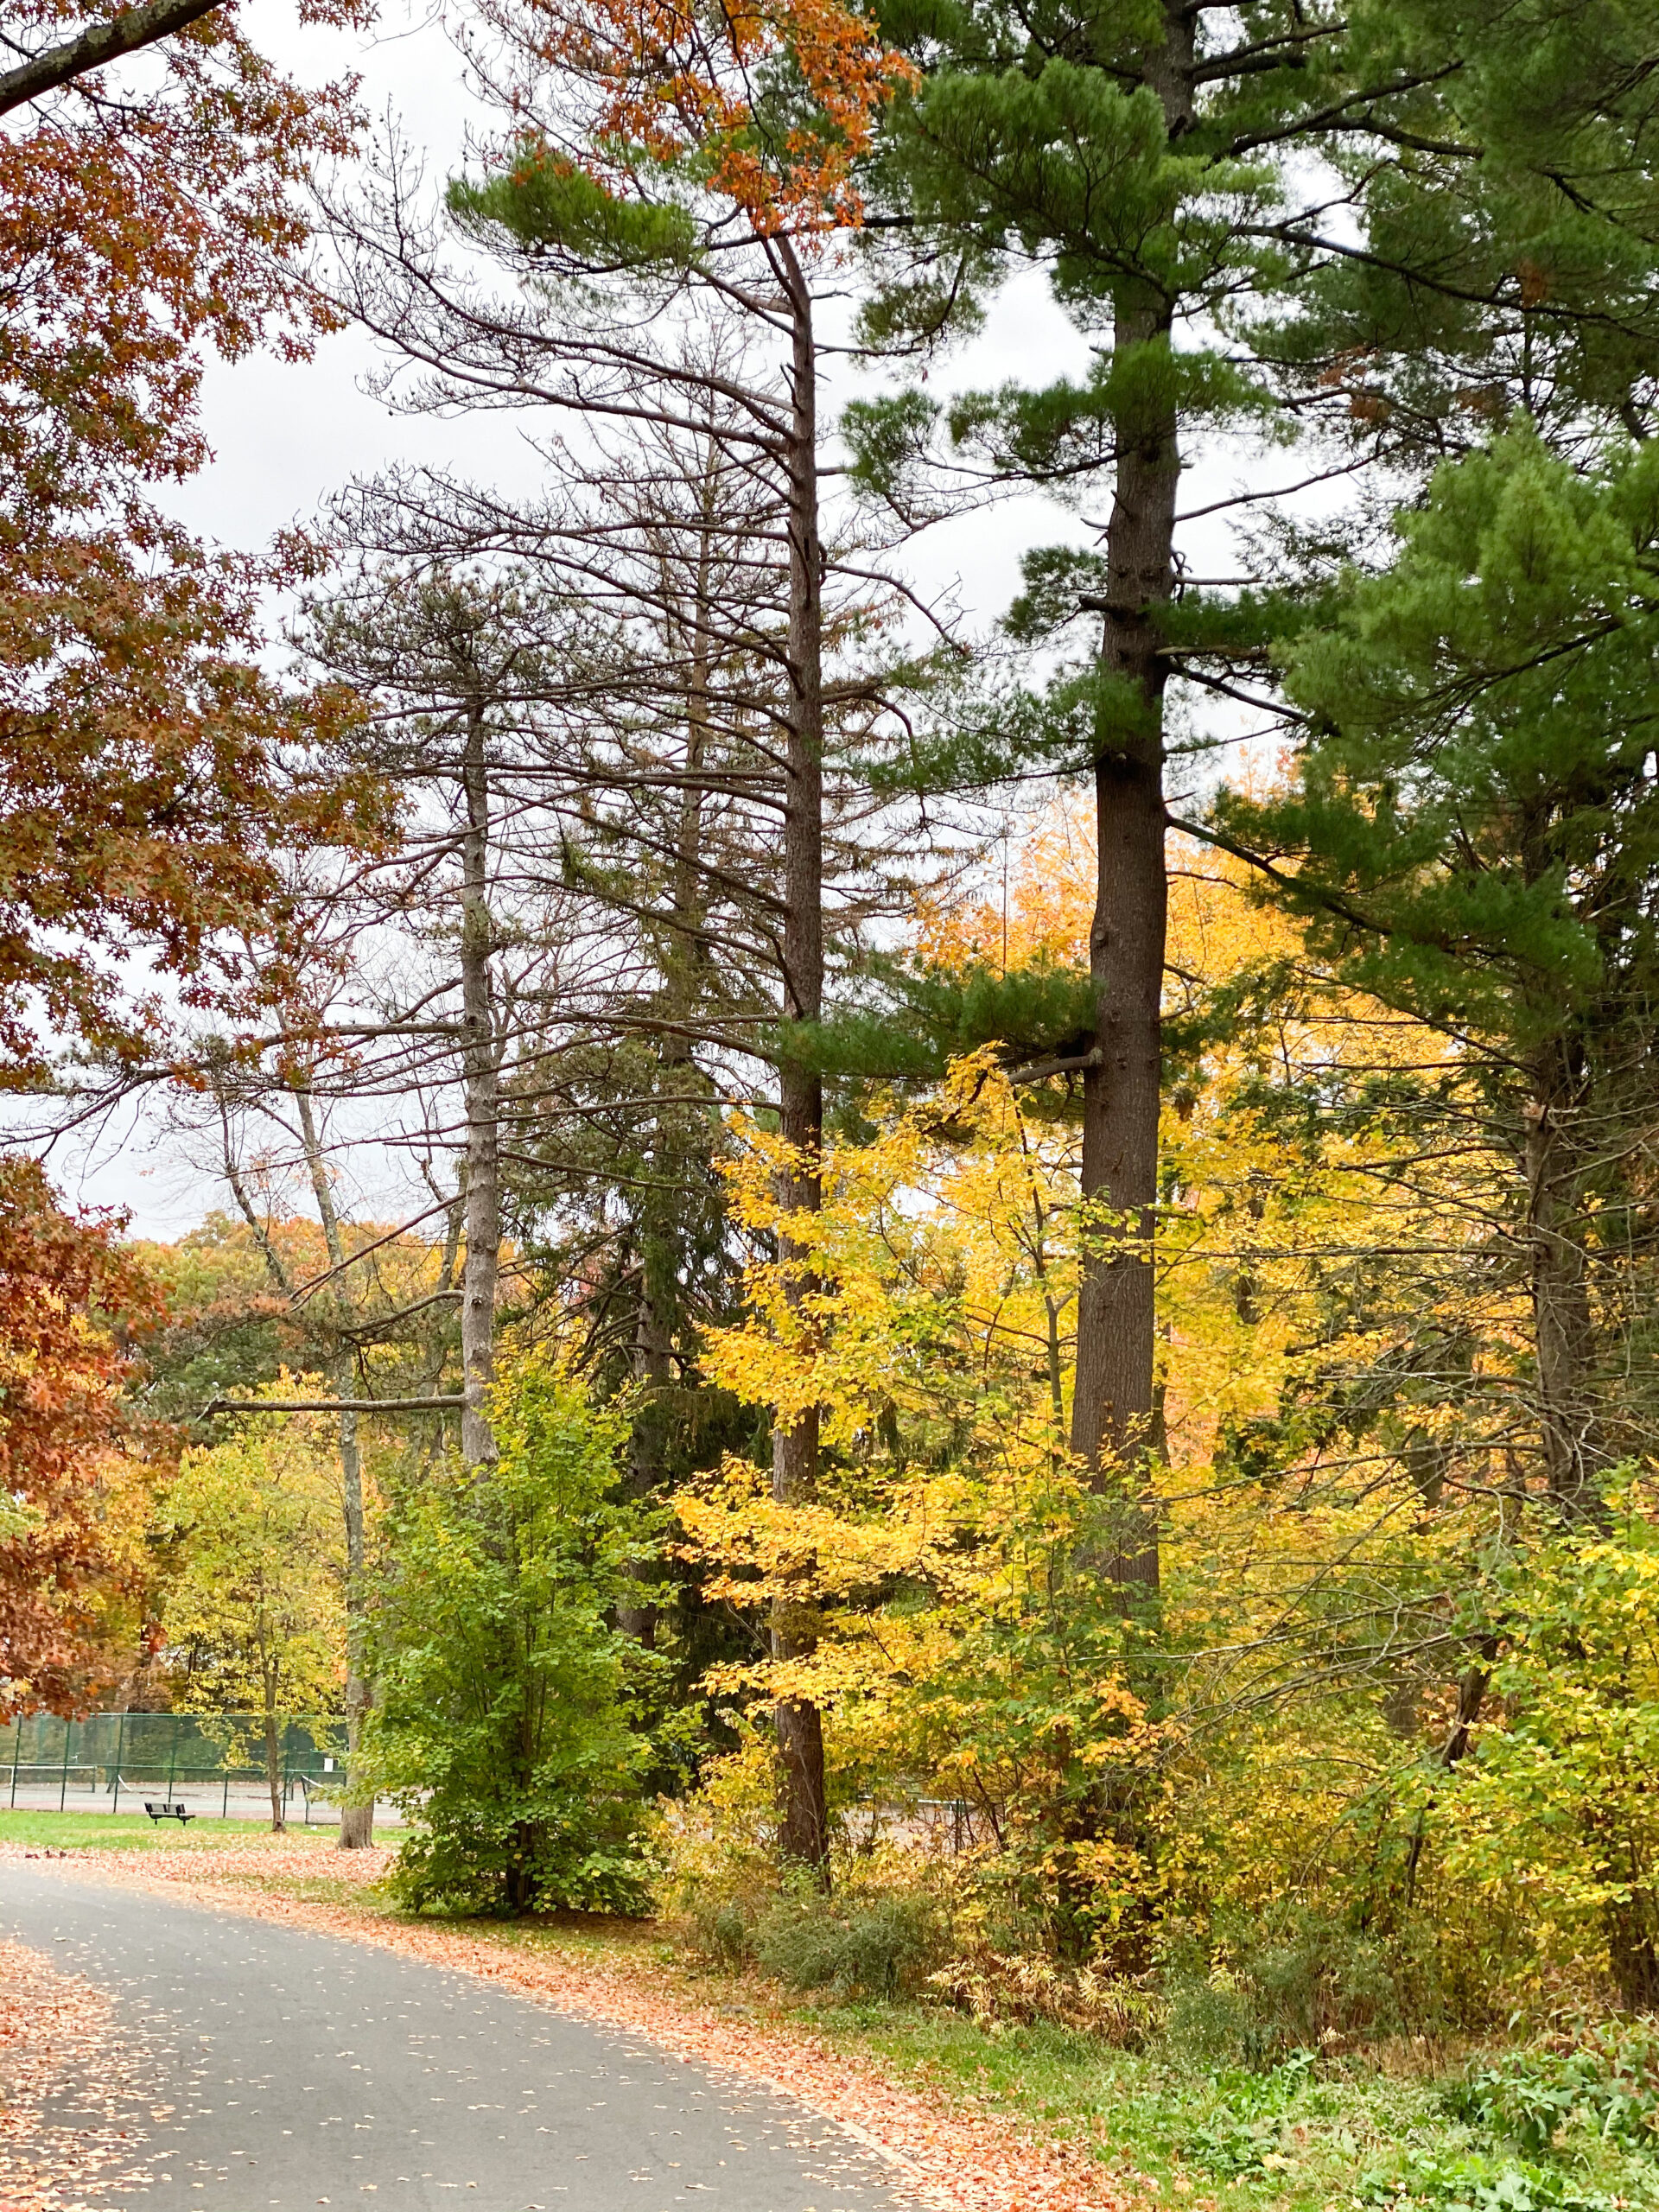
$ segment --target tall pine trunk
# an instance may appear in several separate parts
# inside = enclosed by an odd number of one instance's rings
[[[686,686],[684,781],[676,832],[671,900],[671,959],[661,995],[667,1020],[655,1043],[661,1087],[672,1096],[696,1077],[696,1065],[686,1025],[693,1019],[706,985],[708,965],[700,869],[704,793],[702,779],[709,747],[716,613],[712,600],[713,537],[718,522],[720,451],[711,438],[703,474],[700,536],[690,611],[690,652]],[[672,1384],[674,1345],[660,1276],[653,1281],[653,1254],[648,1246],[639,1253],[641,1286],[632,1356],[633,1380],[644,1400],[629,1433],[629,1492],[640,1503],[658,1500],[668,1489],[666,1395]],[[634,1560],[626,1570],[641,1591],[638,1603],[618,1605],[618,1626],[648,1648],[654,1644],[660,1609],[651,1595],[655,1571],[650,1561]]]
[[[650,1280],[649,1255],[640,1252],[641,1282],[631,1360],[632,1380],[641,1401],[631,1426],[628,1444],[628,1496],[644,1505],[660,1497],[665,1486],[664,1399],[671,1383],[672,1349],[669,1331],[657,1308]],[[615,1614],[619,1629],[648,1649],[654,1647],[660,1609],[656,1601],[650,1561],[632,1560],[626,1569],[638,1599],[619,1602]]]
[[[810,293],[788,240],[775,241],[792,318],[791,412],[788,455],[789,612],[788,639],[789,716],[784,856],[785,902],[783,1011],[787,1020],[816,1021],[823,1004],[823,821],[822,556],[818,511],[816,343]],[[780,1848],[786,1858],[810,1866],[828,1881],[829,1834],[822,1715],[805,1697],[780,1700],[774,1712],[780,1759]],[[793,1157],[779,1191],[785,1211],[778,1250],[791,1304],[798,1305],[810,1290],[810,1245],[788,1235],[788,1214],[817,1211],[822,1198],[823,1090],[817,1072],[785,1057],[779,1077],[779,1130]],[[811,1497],[818,1475],[820,1418],[816,1407],[773,1434],[772,1495],[785,1504]],[[779,1599],[774,1608],[771,1637],[774,1658],[784,1662],[810,1654],[815,1641],[816,1618],[810,1602]]]
[[[1160,1448],[1154,1379],[1155,1329],[1154,1234],[1161,1084],[1161,1001],[1166,928],[1163,715],[1166,670],[1160,613],[1171,597],[1180,454],[1173,404],[1116,423],[1117,454],[1107,537],[1108,586],[1103,613],[1101,667],[1114,682],[1095,766],[1097,875],[1089,954],[1097,1013],[1093,1051],[1084,1072],[1082,1192],[1086,1210],[1071,1442],[1102,1491],[1122,1494],[1124,1506],[1106,1569],[1128,1592],[1155,1595],[1160,1577],[1156,1516],[1141,1502],[1147,1459]],[[1165,46],[1144,75],[1162,102],[1172,137],[1192,118],[1194,60],[1192,12],[1166,3]],[[1145,297],[1119,307],[1114,345],[1124,351],[1170,340],[1171,304]]]
[[[355,1413],[343,1409],[339,1417],[339,1446],[346,1554],[346,1674],[345,1703],[347,1744],[346,1777],[338,1843],[341,1849],[365,1848],[372,1843],[373,1797],[364,1790],[359,1769],[363,1732],[372,1699],[366,1658],[365,1534],[360,1452]],[[341,1286],[346,1255],[310,1093],[302,1087],[296,1093],[302,1143],[331,1267]],[[343,1342],[331,1365],[331,1385],[342,1407],[356,1395],[356,1377],[350,1347]]]
[[[494,1325],[499,1260],[499,1071],[492,969],[493,939],[489,900],[490,817],[485,709],[478,701],[468,709],[461,778],[467,823],[462,842],[461,925],[460,950],[463,1032],[463,1086],[467,1130],[461,1318],[463,1386],[467,1399],[461,1419],[462,1459],[470,1466],[493,1464],[498,1451],[484,1405],[494,1378]]]
[[[1135,1480],[1154,1441],[1154,1229],[1161,1081],[1161,1003],[1166,925],[1162,709],[1166,673],[1158,613],[1170,595],[1179,458],[1173,411],[1128,439],[1119,454],[1108,534],[1109,591],[1101,639],[1103,670],[1122,682],[1109,707],[1114,723],[1095,763],[1097,873],[1089,953],[1097,1012],[1093,1055],[1084,1075],[1082,1192],[1087,1209],[1071,1430],[1072,1446],[1104,1489]],[[1155,1591],[1159,1571],[1155,1522],[1136,1505],[1127,1511],[1110,1571],[1125,1584]],[[1118,344],[1143,344],[1167,334],[1150,315],[1120,319]]]
[[[1599,1517],[1603,1509],[1598,1478],[1611,1463],[1599,1418],[1594,1378],[1595,1332],[1590,1299],[1589,1267],[1578,1193],[1580,1168],[1572,1127],[1581,1090],[1565,1046],[1557,1042],[1539,1056],[1532,1071],[1532,1095],[1526,1106],[1525,1165],[1538,1417],[1548,1497],[1558,1512],[1569,1520]]]

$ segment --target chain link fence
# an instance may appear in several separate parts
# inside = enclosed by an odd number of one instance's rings
[[[270,1819],[270,1795],[264,1758],[262,1715],[122,1712],[96,1713],[70,1722],[49,1714],[29,1714],[0,1728],[0,1803],[12,1809],[142,1813],[146,1800],[181,1803],[192,1813],[227,1818]],[[338,1822],[338,1792],[345,1782],[344,1723],[320,1722],[287,1726],[281,1744],[281,1793],[284,1818],[297,1817],[305,1824]],[[377,1808],[377,1821],[391,1808]]]

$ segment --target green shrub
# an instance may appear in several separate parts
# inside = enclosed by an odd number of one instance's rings
[[[1651,2031],[1607,2031],[1565,2052],[1530,2051],[1513,2054],[1473,2075],[1447,2093],[1447,2106],[1457,2116],[1530,2154],[1547,2154],[1562,2131],[1575,2128],[1640,2152],[1659,2152],[1659,2085],[1656,2082],[1659,2041]]]
[[[632,1724],[627,1679],[639,1648],[608,1625],[631,1545],[628,1519],[614,1501],[616,1454],[625,1432],[613,1416],[598,1412],[550,1361],[528,1361],[497,1395],[492,1411],[501,1456],[486,1478],[455,1465],[437,1469],[387,1516],[391,1569],[377,1612],[375,1666],[382,1686],[369,1739],[375,1783],[405,1806],[411,1826],[392,1876],[397,1894],[415,1908],[510,1912],[562,1906],[638,1912],[648,1900],[641,1781],[652,1749]]]
[[[736,1972],[754,1962],[754,1916],[735,1899],[696,1904],[691,1911],[690,1936],[693,1946],[702,1955],[730,1972]]]
[[[1507,2162],[1472,2154],[1460,2157],[1413,2156],[1398,2172],[1369,2172],[1362,2177],[1357,2194],[1360,2204],[1401,2212],[1623,2212],[1626,2200],[1603,2191],[1575,2186],[1571,2177],[1559,2170],[1522,2162]]]
[[[1166,2010],[1164,2037],[1172,2056],[1181,2061],[1202,2064],[1239,2060],[1253,2054],[1258,2037],[1257,2020],[1250,1993],[1224,1970],[1210,1974],[1179,1967],[1169,1973],[1166,1981]]]
[[[1306,1908],[1284,1910],[1264,1927],[1217,1929],[1214,1951],[1207,1954],[1193,1936],[1178,1936],[1166,1944],[1163,1980],[1167,2002],[1166,2037],[1173,2056],[1204,2063],[1230,2062],[1263,2069],[1291,2052],[1358,2043],[1434,2017],[1432,1979],[1410,1954]]]
[[[889,1999],[918,1989],[938,1949],[938,1916],[930,1902],[911,1892],[879,1893],[842,1904],[804,1891],[794,1891],[778,1897],[753,1926],[753,1955],[785,1985],[801,1991],[830,1988],[840,1997],[860,1995]]]
[[[1268,2171],[1280,2148],[1287,2114],[1294,2103],[1311,2111],[1335,2107],[1330,2094],[1308,2105],[1305,2094],[1313,2080],[1317,2058],[1310,2050],[1296,2050],[1269,2072],[1226,2070],[1215,2076],[1222,2097],[1202,2126],[1188,2130],[1182,2138],[1183,2152],[1195,2164],[1213,2174],[1230,2177]]]

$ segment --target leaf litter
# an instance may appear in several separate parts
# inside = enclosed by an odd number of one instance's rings
[[[164,2116],[152,2104],[159,2063],[156,2032],[120,2018],[111,1997],[83,1979],[64,1973],[31,1945],[0,1938],[0,1985],[6,1995],[0,2014],[0,2212],[95,2212],[114,2192],[146,2185],[153,2176],[144,2149],[144,2120]]]

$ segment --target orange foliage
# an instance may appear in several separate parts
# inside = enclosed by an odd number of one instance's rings
[[[16,1158],[0,1165],[0,1719],[31,1706],[70,1711],[85,1699],[86,1669],[95,1662],[107,1603],[137,1580],[136,1514],[143,1488],[131,1428],[118,1396],[125,1361],[101,1318],[114,1309],[143,1310],[150,1301],[149,1285],[130,1255],[118,1249],[111,1220],[72,1217],[59,1206],[37,1162]]]
[[[258,671],[257,600],[279,571],[209,554],[154,510],[145,487],[192,473],[207,456],[197,410],[205,348],[234,358],[267,335],[298,353],[325,315],[296,273],[308,228],[299,194],[315,164],[350,147],[354,124],[349,84],[308,92],[283,78],[245,42],[226,7],[126,65],[125,83],[113,64],[36,103],[24,128],[0,139],[0,1044],[13,1085],[37,1080],[48,1053],[41,1030],[78,1032],[101,1052],[136,1058],[156,1049],[157,1008],[124,1007],[120,967],[137,952],[207,992],[267,999],[282,976],[256,979],[233,939],[249,916],[279,897],[281,848],[366,830],[375,812],[371,794],[296,767],[306,752],[321,771],[351,704],[340,694],[293,698]],[[92,10],[40,0],[19,12],[47,41],[74,35]],[[362,0],[340,0],[312,16],[360,20]]]
[[[515,31],[541,63],[574,76],[589,92],[586,143],[613,149],[592,165],[602,181],[624,188],[645,164],[692,168],[697,179],[740,210],[755,236],[808,235],[857,226],[863,207],[851,177],[853,162],[869,146],[875,115],[896,92],[917,80],[913,65],[882,43],[868,17],[838,0],[535,0],[514,16]],[[782,61],[799,74],[808,114],[769,115],[760,85]]]

